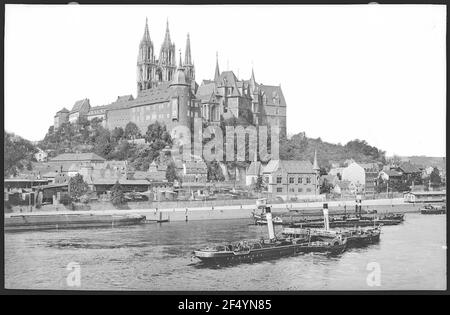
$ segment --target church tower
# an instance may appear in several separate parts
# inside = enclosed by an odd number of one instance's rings
[[[153,44],[150,37],[148,26],[148,20],[146,19],[144,34],[139,46],[139,51],[137,61],[137,90],[138,94],[142,91],[153,87],[152,79],[154,75],[155,67],[155,60],[154,53]]]
[[[191,55],[190,40],[190,36],[188,32],[187,36],[185,54],[184,66],[186,73],[186,75],[189,80],[195,80],[195,70]]]
[[[163,43],[161,47],[155,79],[159,82],[168,81],[172,81],[175,72],[177,67],[176,65],[175,44],[171,42],[168,22],[167,20],[165,36]]]

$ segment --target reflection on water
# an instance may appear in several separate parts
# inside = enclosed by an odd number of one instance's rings
[[[191,260],[192,250],[214,243],[230,242],[242,239],[258,239],[267,234],[265,226],[249,226],[249,220],[223,220],[176,222],[161,225],[153,224],[115,228],[87,229],[9,233],[5,233],[5,284],[7,288],[46,289],[74,289],[67,286],[66,278],[69,273],[66,268],[70,262],[77,262],[81,267],[81,289],[100,290],[304,290],[379,289],[383,290],[408,289],[446,289],[446,279],[446,219],[445,215],[434,215],[407,214],[405,222],[401,225],[383,227],[380,243],[366,248],[351,249],[336,257],[320,254],[304,254],[267,261],[227,266],[205,266]],[[378,263],[381,269],[381,287],[368,287],[366,279],[369,273],[366,266],[372,262]]]

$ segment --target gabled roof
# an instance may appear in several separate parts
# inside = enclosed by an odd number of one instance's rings
[[[263,173],[270,173],[274,172],[280,168],[284,169],[288,173],[299,173],[314,174],[313,166],[311,162],[306,160],[271,160],[263,169]]]
[[[286,106],[286,102],[282,91],[281,86],[260,85],[258,85],[258,87],[264,96],[265,95],[267,98],[267,104],[263,104],[265,105]],[[280,101],[280,105],[273,102],[273,97],[278,97]]]
[[[404,163],[401,163],[399,167],[399,169],[403,171],[403,172],[408,174],[413,173],[420,173],[421,171],[417,166],[408,162]]]
[[[156,87],[147,90],[141,91],[137,98],[132,101],[128,102],[128,107],[132,107],[150,104],[160,103],[169,101],[171,96],[172,96],[173,90],[169,88],[170,82],[163,82]]]
[[[108,105],[108,110],[120,109],[124,108],[128,108],[130,104],[130,102],[134,100],[133,96],[131,95],[127,95],[123,96],[118,96],[117,100],[112,103]]]
[[[52,162],[57,162],[76,161],[80,161],[78,162],[85,161],[105,161],[105,159],[94,153],[66,153],[58,155],[50,160]]]
[[[64,107],[65,108],[63,108],[56,113],[69,113],[69,110]]]
[[[87,105],[89,105],[89,99],[85,98],[87,99],[80,100],[76,102],[75,103],[71,111],[69,112],[72,113],[77,112],[81,110],[82,106]]]

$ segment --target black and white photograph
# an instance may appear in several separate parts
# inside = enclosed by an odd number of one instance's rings
[[[440,4],[268,5],[189,5],[70,4],[6,4],[4,8],[4,288],[5,292],[224,292],[367,292],[447,292],[446,133],[446,59],[447,5]],[[220,305],[224,309],[267,310],[274,306],[270,299],[257,298]],[[180,298],[179,310],[211,311],[219,306]]]

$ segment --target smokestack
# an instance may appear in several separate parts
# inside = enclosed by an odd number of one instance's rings
[[[270,241],[271,240],[275,239],[274,229],[273,227],[272,216],[271,209],[270,207],[266,207],[266,217],[268,229],[269,237]]]
[[[324,225],[325,230],[328,231],[329,231],[329,223],[328,208],[328,204],[326,203],[324,203],[323,206]]]

